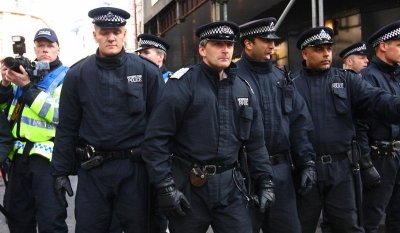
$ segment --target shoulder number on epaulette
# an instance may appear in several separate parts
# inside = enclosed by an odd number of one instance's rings
[[[185,67],[187,68],[182,68],[175,72],[173,74],[170,78],[173,79],[180,79],[190,68]]]

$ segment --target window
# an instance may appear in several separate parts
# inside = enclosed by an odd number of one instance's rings
[[[158,19],[160,23],[159,27],[160,26],[159,30],[160,34],[163,34],[173,26],[176,24],[176,20],[177,16],[176,15],[176,5],[173,1],[173,4],[168,5],[164,10],[159,13],[158,18]]]
[[[186,17],[195,10],[199,7],[206,2],[208,1],[206,0],[183,0],[181,3],[181,18],[185,18]]]

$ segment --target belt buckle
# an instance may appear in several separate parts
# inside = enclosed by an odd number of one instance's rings
[[[203,172],[207,174],[208,175],[215,175],[217,170],[217,166],[215,165],[205,165],[203,168]]]
[[[92,156],[93,158],[96,152],[95,148],[91,145],[87,144],[85,147],[85,151],[87,158],[88,159],[92,158]]]
[[[321,163],[324,164],[328,164],[332,163],[333,159],[332,161],[332,157],[329,153],[328,155],[322,155],[321,158]]]

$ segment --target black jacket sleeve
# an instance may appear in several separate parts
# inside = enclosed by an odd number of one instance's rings
[[[289,114],[290,124],[290,131],[289,133],[291,145],[291,150],[294,160],[295,166],[299,167],[303,167],[305,163],[311,160],[315,160],[316,155],[311,142],[312,140],[313,124],[312,119],[307,106],[303,98],[296,89],[294,89],[293,96],[293,111]]]
[[[3,112],[3,111],[0,110],[0,162],[4,161],[6,158],[8,154],[12,149],[13,143],[10,129],[8,126],[8,122],[6,117]]]

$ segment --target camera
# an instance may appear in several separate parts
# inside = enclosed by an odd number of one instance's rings
[[[41,61],[34,61],[32,62],[27,58],[22,55],[26,53],[25,38],[22,36],[12,36],[13,46],[13,53],[18,54],[15,58],[11,57],[6,57],[3,61],[6,67],[21,74],[19,67],[21,64],[27,72],[30,78],[40,78],[47,74],[50,69],[50,65],[49,62]]]

